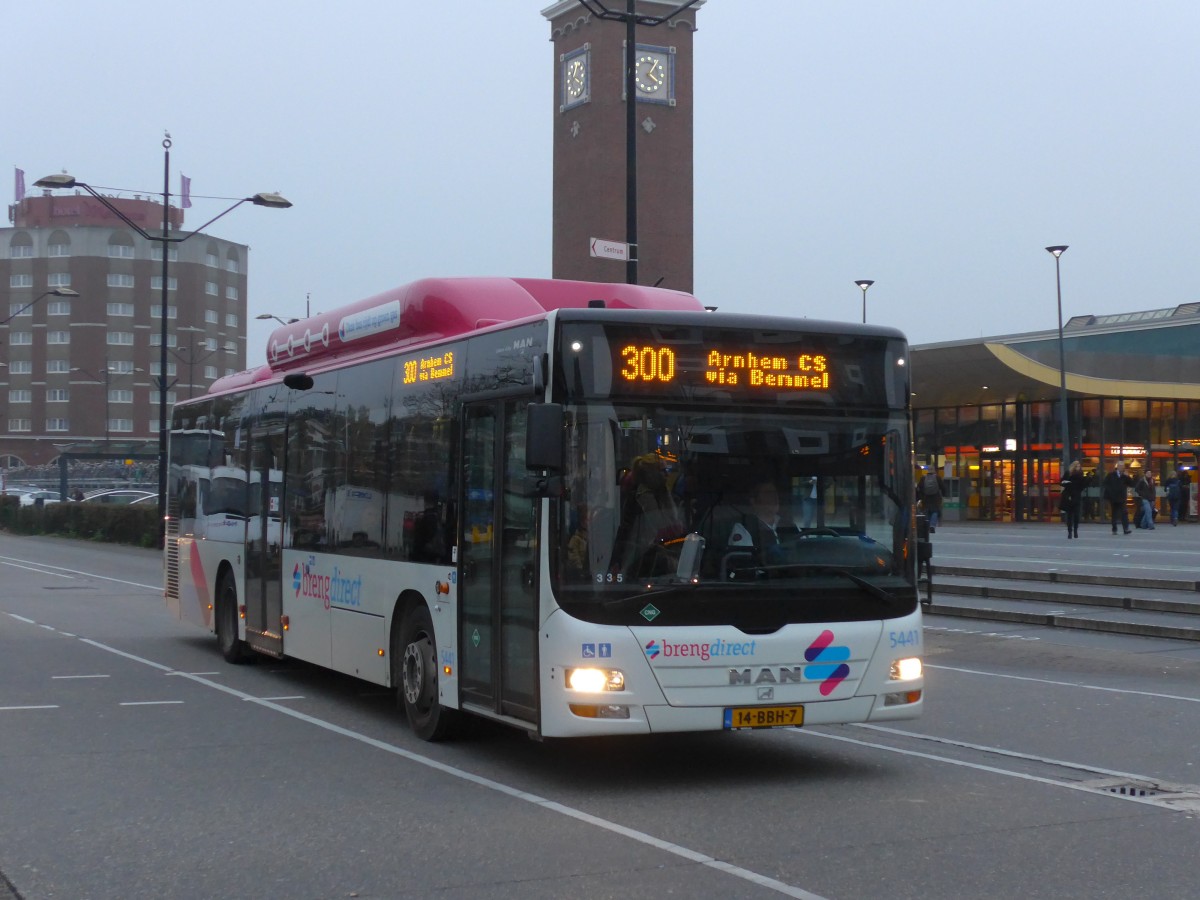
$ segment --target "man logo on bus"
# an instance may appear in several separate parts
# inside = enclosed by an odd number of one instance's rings
[[[850,675],[850,667],[844,662],[850,658],[849,647],[833,645],[834,633],[826,628],[805,651],[805,659],[810,664],[804,667],[804,678],[822,681],[819,689],[822,696],[828,696]]]

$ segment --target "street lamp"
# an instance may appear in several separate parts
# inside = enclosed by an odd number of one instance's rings
[[[208,349],[207,344],[202,343],[181,346],[170,351],[178,359],[182,359],[182,353],[187,352],[188,357],[187,361],[189,378],[188,387],[188,398],[191,399],[194,395],[194,367],[198,362],[202,362],[218,352],[214,349]],[[197,358],[196,351],[202,348],[207,350],[206,354]],[[178,383],[178,378],[170,385],[173,386]]]
[[[654,26],[664,24],[698,2],[700,0],[687,0],[663,16],[637,15],[634,0],[627,0],[626,11],[622,12],[608,9],[604,0],[580,0],[582,6],[591,14],[602,20],[623,21],[626,26],[624,89],[626,101],[626,242],[629,248],[629,257],[626,268],[626,284],[638,284],[637,220],[636,87],[637,55],[635,25]]]
[[[164,177],[162,197],[163,217],[161,234],[152,234],[132,220],[93,187],[65,173],[45,177],[34,183],[45,190],[81,188],[146,240],[160,243],[162,251],[161,311],[159,395],[158,490],[158,514],[164,528],[168,461],[167,454],[168,424],[167,413],[168,318],[169,304],[169,260],[168,245],[182,243],[245,202],[269,208],[289,208],[292,204],[277,193],[260,193],[238,200],[218,215],[186,234],[170,237],[169,205],[170,191],[170,149],[173,143],[168,135],[162,142],[164,153]]]
[[[283,325],[288,325],[298,322],[299,320],[295,318],[290,318],[286,320],[276,315],[264,313],[256,316],[256,320],[269,320],[273,319]]]
[[[136,373],[141,373],[145,370],[138,368],[134,368],[127,371],[114,370],[107,363],[105,368],[100,371],[103,376],[105,405],[105,440],[106,450],[110,440],[111,421],[110,416],[110,388],[112,376],[117,375],[132,375]],[[72,367],[70,372],[81,372],[97,380],[96,375],[86,368],[82,367]]]
[[[1063,329],[1061,281],[1059,260],[1063,252],[1068,249],[1068,245],[1056,245],[1044,248],[1055,258],[1057,298],[1059,365],[1060,375],[1060,410],[1062,449],[1062,469],[1064,477],[1069,464],[1070,448],[1065,363],[1065,351]]]
[[[866,296],[868,288],[874,284],[874,280],[865,279],[861,279],[854,282],[862,291],[862,323],[865,324],[867,320],[866,315]]]
[[[15,318],[23,313],[45,297],[49,296],[53,296],[74,298],[80,296],[77,292],[68,288],[55,288],[40,295],[32,301],[28,303],[2,321],[0,321],[0,326],[6,325]]]

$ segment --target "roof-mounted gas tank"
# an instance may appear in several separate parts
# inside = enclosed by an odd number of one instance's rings
[[[617,309],[703,310],[703,306],[690,294],[658,288],[624,284],[494,277],[422,279],[327,313],[276,328],[267,342],[267,360],[271,371],[286,371],[312,365],[317,360],[389,346],[404,346],[456,336],[487,327],[541,316],[554,309],[602,306]]]

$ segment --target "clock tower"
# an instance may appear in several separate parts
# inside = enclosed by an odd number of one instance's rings
[[[553,277],[603,282],[626,282],[626,266],[621,262],[592,254],[592,240],[624,243],[627,239],[626,197],[627,119],[625,80],[627,23],[600,18],[587,8],[626,12],[627,0],[603,0],[585,5],[579,0],[561,0],[541,11],[550,23],[554,52],[553,149]],[[635,69],[635,114],[638,283],[689,292],[693,289],[693,40],[700,1],[660,25],[638,24],[632,58]],[[666,16],[681,6],[681,0],[636,0],[636,15],[649,18]]]

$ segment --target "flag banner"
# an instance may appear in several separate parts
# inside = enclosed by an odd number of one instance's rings
[[[193,206],[190,199],[191,185],[191,179],[181,173],[180,175],[181,189],[181,208],[187,209]]]
[[[20,202],[25,197],[25,171],[19,168],[15,168],[15,198],[16,202]]]

